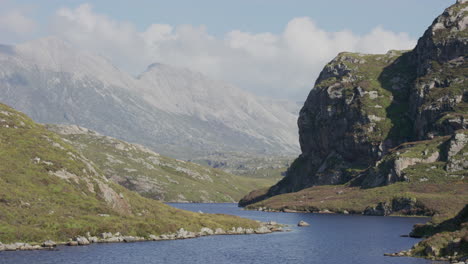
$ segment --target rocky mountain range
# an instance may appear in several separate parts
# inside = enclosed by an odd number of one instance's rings
[[[102,57],[78,50],[71,45],[55,37],[49,37],[13,46],[0,45],[0,100],[31,116],[36,122],[56,124],[74,124],[94,130],[102,134],[145,145],[159,153],[183,159],[189,159],[215,152],[242,152],[260,154],[293,154],[298,152],[296,121],[298,107],[295,103],[271,100],[257,97],[238,88],[220,81],[214,81],[199,73],[166,65],[154,64],[138,77],[134,77],[118,69]]]

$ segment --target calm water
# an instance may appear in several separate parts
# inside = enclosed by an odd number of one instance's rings
[[[378,217],[368,216],[281,213],[271,213],[252,211],[243,211],[234,204],[170,204],[176,207],[196,212],[200,210],[206,213],[220,213],[233,214],[257,220],[266,221],[272,220],[281,223],[292,225],[292,232],[277,233],[262,235],[245,235],[215,236],[184,240],[150,242],[132,243],[102,244],[78,247],[59,247],[59,251],[0,252],[0,263],[17,264],[25,263],[30,264],[53,264],[57,263],[78,264],[90,264],[97,263],[102,264],[185,263],[198,263],[209,264],[232,263],[257,263],[280,264],[292,263],[325,264],[347,264],[351,263],[368,264],[388,263],[401,264],[409,264],[436,263],[427,260],[412,258],[401,258],[383,257],[384,253],[397,251],[410,248],[418,239],[400,237],[400,235],[409,233],[413,224],[426,222],[425,218]],[[310,227],[299,228],[295,226],[299,220],[304,220],[310,223]]]

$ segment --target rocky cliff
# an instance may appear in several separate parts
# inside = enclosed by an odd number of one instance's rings
[[[311,186],[345,184],[367,188],[386,185],[401,181],[421,180],[421,170],[429,168],[430,174],[448,178],[453,177],[461,178],[468,174],[466,158],[468,152],[466,139],[468,123],[467,57],[468,51],[468,1],[458,1],[440,15],[425,32],[412,51],[393,51],[380,55],[376,55],[342,52],[323,68],[300,113],[298,121],[301,149],[302,153],[289,168],[285,178],[260,196],[255,196],[243,200],[244,205],[283,193],[295,192]]]

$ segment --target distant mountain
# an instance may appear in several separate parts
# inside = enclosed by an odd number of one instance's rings
[[[129,143],[110,137],[102,135],[90,130],[74,125],[47,125],[48,129],[60,135],[67,143],[72,145],[98,168],[105,177],[121,185],[146,197],[168,202],[236,202],[244,195],[256,188],[269,186],[274,183],[273,177],[256,178],[249,178],[230,174],[221,170],[203,166],[190,162],[178,160],[163,156],[143,146]]]
[[[0,100],[26,113],[38,122],[60,124],[74,124],[89,128],[105,135],[145,145],[160,153],[178,158],[189,159],[214,152],[240,152],[270,154],[293,154],[298,152],[296,121],[298,106],[290,102],[280,102],[258,97],[222,82],[211,80],[199,73],[158,64],[153,64],[137,78],[119,70],[102,57],[79,51],[66,42],[54,37],[49,37],[14,46],[0,46]]]

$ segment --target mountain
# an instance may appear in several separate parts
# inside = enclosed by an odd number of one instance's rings
[[[211,80],[199,73],[158,64],[153,64],[137,78],[121,71],[101,57],[77,50],[67,43],[55,37],[49,37],[13,46],[0,46],[0,100],[26,113],[38,122],[54,124],[74,124],[91,129],[103,134],[147,146],[159,153],[183,159],[189,159],[213,152],[244,152],[258,154],[294,154],[298,150],[294,103],[285,103],[257,97],[230,85]]]
[[[221,215],[199,214],[173,208],[158,201],[145,198],[120,186],[107,179],[99,168],[58,135],[48,130],[42,125],[35,123],[27,116],[5,105],[0,104],[0,241],[8,243],[13,242],[41,242],[47,239],[64,242],[78,235],[84,236],[88,232],[93,236],[106,232],[119,232],[125,236],[147,237],[151,234],[165,234],[175,232],[181,228],[197,232],[203,227],[218,228],[230,228],[239,226],[250,227],[259,226],[255,221],[232,216]],[[6,248],[0,243],[0,251]]]
[[[411,51],[392,51],[378,55],[343,52],[324,67],[302,108],[298,120],[301,149],[302,153],[287,170],[286,177],[271,188],[255,191],[243,199],[240,204],[257,208],[262,207],[277,209],[293,207],[299,210],[319,211],[325,209],[340,212],[347,211],[370,214],[440,214],[451,216],[468,202],[468,165],[466,157],[468,153],[468,95],[467,84],[468,68],[467,1],[458,1],[437,17]]]
[[[145,197],[168,202],[236,202],[245,194],[256,188],[265,187],[274,184],[274,180],[270,177],[261,179],[250,178],[232,175],[221,170],[203,166],[190,162],[178,160],[163,156],[141,145],[128,143],[75,125],[46,125],[48,129],[60,135],[63,140],[77,149],[99,169],[105,177]]]

